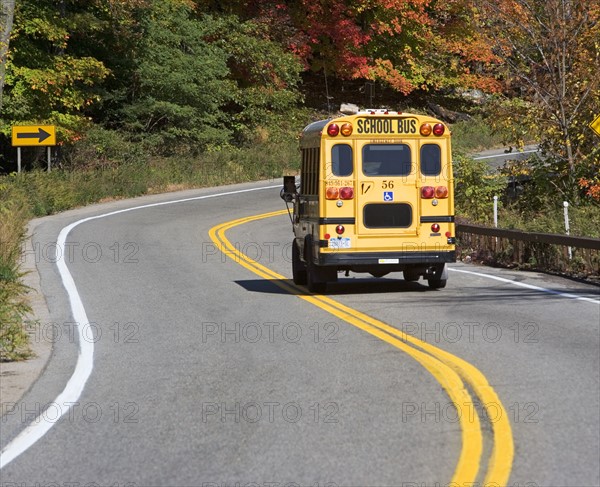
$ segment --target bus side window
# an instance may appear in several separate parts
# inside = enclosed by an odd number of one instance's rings
[[[425,176],[438,176],[441,172],[441,149],[439,145],[435,144],[425,144],[421,146],[420,155],[420,163],[421,173]]]
[[[340,144],[332,146],[332,172],[334,176],[342,177],[352,175],[353,171],[353,153],[351,145]]]

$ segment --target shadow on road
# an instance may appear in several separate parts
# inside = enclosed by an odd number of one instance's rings
[[[450,280],[446,289],[430,289],[425,281],[409,282],[402,279],[361,278],[355,279],[341,279],[334,283],[329,283],[325,294],[329,296],[386,294],[399,293],[407,297],[412,294],[418,294],[427,293],[432,302],[438,305],[447,303],[452,305],[487,302],[493,302],[497,303],[517,300],[566,299],[558,294],[576,295],[598,299],[599,295],[589,289],[553,288],[551,293],[530,289],[516,289],[505,284],[500,284],[483,288],[477,287],[452,285]],[[247,291],[268,294],[285,294],[312,295],[305,286],[294,285],[291,279],[250,279],[234,281]]]
[[[328,283],[326,295],[378,294],[382,294],[402,292],[436,292],[436,290],[430,290],[426,283],[422,284],[415,282],[410,282],[399,279],[373,279],[366,278],[362,279],[340,279],[335,283]],[[294,284],[292,280],[286,279],[279,280],[275,279],[270,280],[260,279],[252,279],[248,280],[238,280],[234,282],[248,291],[271,294],[291,294],[285,287],[291,287],[298,291],[292,294],[309,295],[314,294],[307,290],[306,286],[299,286]]]

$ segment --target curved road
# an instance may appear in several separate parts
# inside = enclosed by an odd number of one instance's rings
[[[482,485],[496,466],[489,458],[512,459],[503,449],[514,446],[509,485],[595,486],[600,484],[600,376],[600,294],[595,287],[543,275],[454,264],[447,289],[437,291],[390,276],[378,280],[354,274],[331,286],[330,301],[320,301],[289,285],[290,268],[291,227],[286,214],[242,222],[223,232],[232,248],[215,239],[215,229],[225,222],[282,209],[277,183],[257,183],[156,196],[91,207],[38,220],[34,235],[37,265],[53,321],[40,324],[41,332],[55,334],[53,353],[43,374],[18,404],[3,404],[0,485],[36,485],[287,486],[444,486],[459,478],[457,472],[475,465],[475,485]],[[86,323],[75,322],[80,310],[73,310],[53,254],[62,228],[84,219],[148,204],[154,205],[84,221],[73,227],[58,251],[74,282],[65,286],[80,298]],[[57,401],[75,370],[85,387],[75,401]],[[486,401],[480,386],[469,381],[479,371],[498,401]],[[36,441],[20,454],[19,441],[27,426]],[[238,251],[252,259],[248,264]]]

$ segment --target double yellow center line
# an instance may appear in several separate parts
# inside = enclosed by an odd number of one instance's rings
[[[284,214],[284,210],[229,221],[211,228],[208,235],[222,252],[235,257],[235,261],[262,278],[270,280],[279,287],[403,351],[412,357],[434,376],[447,393],[457,411],[462,433],[462,448],[454,474],[450,484],[459,487],[475,484],[483,474],[480,470],[483,451],[483,438],[481,422],[471,395],[464,382],[468,384],[486,411],[488,418],[492,418],[493,444],[482,485],[490,487],[500,487],[508,484],[514,453],[513,438],[507,412],[485,377],[477,368],[460,358],[403,332],[385,323],[344,305],[326,296],[307,294],[304,288],[295,285],[292,281],[257,262],[235,248],[224,234],[231,228],[250,222]]]

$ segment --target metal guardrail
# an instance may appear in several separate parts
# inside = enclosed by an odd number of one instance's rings
[[[557,234],[537,233],[495,228],[469,224],[457,224],[456,228],[458,240],[458,256],[463,258],[469,255],[475,259],[502,265],[527,267],[532,269],[590,276],[600,276],[600,238],[576,237]]]

